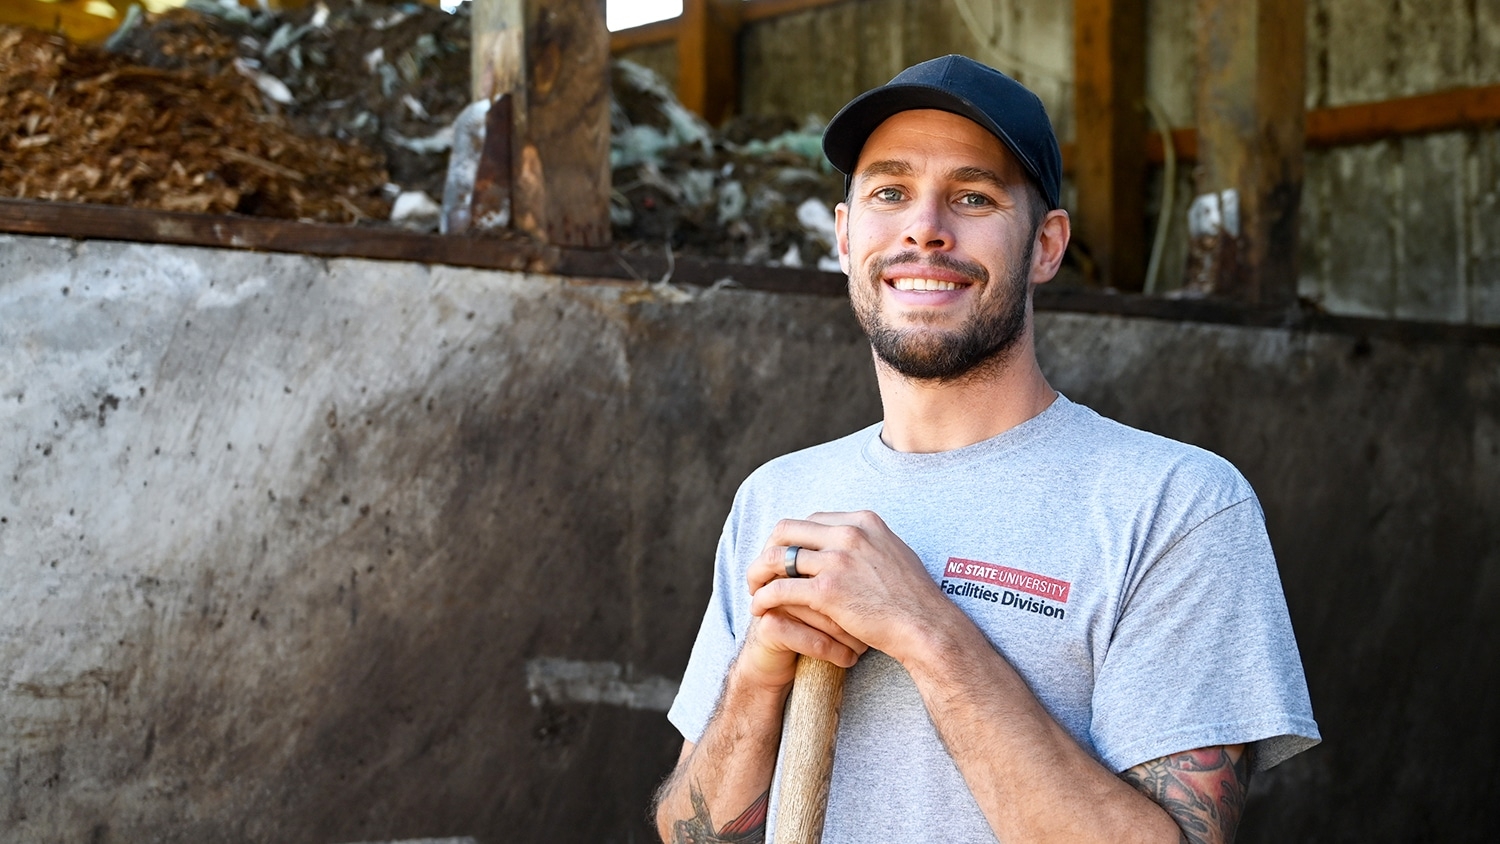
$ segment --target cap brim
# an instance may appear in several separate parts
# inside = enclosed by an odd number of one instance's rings
[[[868,92],[847,104],[830,122],[825,131],[822,144],[825,155],[833,166],[847,176],[852,177],[861,151],[870,135],[888,118],[903,111],[922,109],[932,109],[950,112],[972,120],[996,136],[1017,159],[1029,176],[1040,184],[1044,183],[1038,164],[1023,153],[1017,143],[981,109],[963,98],[943,89],[923,84],[911,83],[889,85]]]

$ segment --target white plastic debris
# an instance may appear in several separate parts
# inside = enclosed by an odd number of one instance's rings
[[[442,128],[430,136],[419,138],[408,138],[390,130],[385,132],[384,137],[392,143],[410,151],[420,154],[433,154],[449,150],[453,147],[454,137],[454,127],[450,125]]]
[[[429,114],[423,104],[410,94],[404,94],[402,97],[402,102],[414,116],[420,119],[425,120],[429,119]]]
[[[796,212],[797,219],[808,233],[830,246],[836,242],[835,225],[835,217],[831,209],[819,199],[809,198],[799,205]]]
[[[445,234],[467,231],[473,222],[470,217],[473,192],[483,145],[487,116],[490,106],[488,98],[472,102],[459,114],[451,128],[452,147],[443,195],[440,223],[440,231]]]
[[[289,88],[278,78],[259,69],[259,63],[253,59],[237,58],[233,61],[233,66],[237,72],[251,80],[262,93],[273,101],[283,104],[290,104],[294,102],[294,98]]]
[[[737,181],[728,181],[719,188],[717,204],[718,223],[722,226],[743,218],[747,202],[747,196],[742,184]]]
[[[406,191],[399,194],[394,201],[390,218],[391,222],[416,231],[427,232],[436,231],[439,227],[442,214],[442,207],[423,191]]]
[[[817,268],[824,271],[838,272],[842,269],[838,260],[835,216],[828,206],[816,198],[809,198],[798,207],[796,217],[811,238],[822,243],[828,247],[828,252],[818,258]]]

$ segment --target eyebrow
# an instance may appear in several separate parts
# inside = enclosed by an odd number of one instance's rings
[[[1009,193],[1010,187],[996,171],[974,166],[964,166],[952,169],[946,174],[946,178],[951,181],[971,183],[976,182],[988,184],[997,189]],[[856,175],[860,179],[885,176],[911,176],[915,171],[911,164],[905,160],[895,159],[873,161]]]
[[[997,189],[1008,193],[1010,189],[1009,185],[994,171],[979,167],[968,166],[956,168],[947,174],[949,180],[961,182],[980,182],[989,184]]]
[[[915,172],[908,162],[897,159],[886,159],[872,162],[857,173],[859,178],[865,178],[883,176],[908,176]]]

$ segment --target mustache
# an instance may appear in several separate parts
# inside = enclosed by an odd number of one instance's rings
[[[876,259],[871,265],[872,276],[880,278],[890,266],[901,264],[913,264],[941,268],[961,275],[972,283],[988,283],[990,274],[985,267],[977,263],[963,261],[941,253],[925,254],[913,250],[909,250],[887,257]]]

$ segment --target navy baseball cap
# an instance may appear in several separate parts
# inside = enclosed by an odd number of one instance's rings
[[[866,139],[888,118],[905,110],[938,109],[966,117],[996,135],[1017,158],[1028,175],[1035,181],[1050,209],[1060,207],[1061,157],[1058,142],[1041,100],[1031,91],[1003,73],[964,56],[950,55],[915,65],[901,72],[884,86],[870,90],[848,103],[828,124],[822,142],[824,153],[835,168],[851,178]]]

